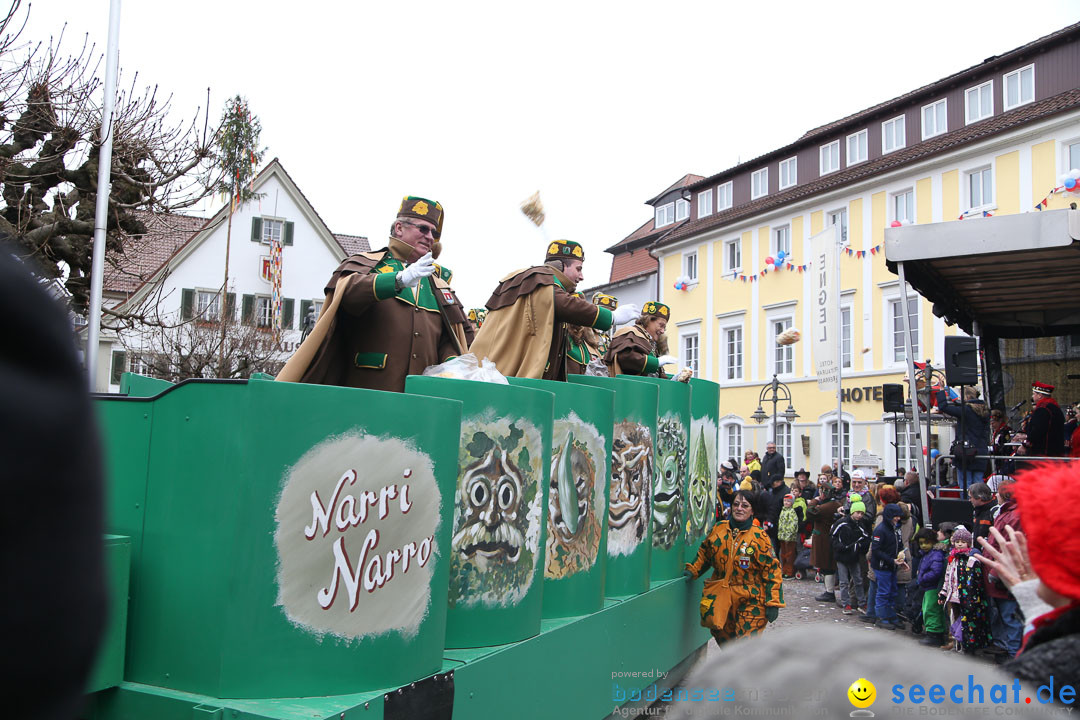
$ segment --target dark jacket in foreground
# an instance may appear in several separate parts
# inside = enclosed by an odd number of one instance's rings
[[[1020,654],[1005,664],[1002,668],[1021,680],[1040,685],[1049,683],[1049,678],[1053,675],[1055,691],[1064,685],[1080,686],[1080,606],[1075,605],[1055,619],[1037,628],[1028,639]]]

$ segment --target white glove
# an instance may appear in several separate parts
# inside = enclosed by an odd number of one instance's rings
[[[660,366],[663,366],[676,363],[678,359],[676,357],[669,355],[663,355],[658,358],[658,362]]]
[[[435,271],[434,262],[430,251],[399,273],[398,279],[401,286],[404,287],[416,288],[421,278],[431,276]]]
[[[631,304],[621,305],[612,311],[613,321],[613,325],[623,325],[636,320],[640,314],[640,310],[637,305]]]

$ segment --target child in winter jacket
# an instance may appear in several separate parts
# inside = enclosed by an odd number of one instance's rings
[[[919,642],[924,645],[939,647],[944,644],[946,627],[945,618],[941,604],[937,598],[943,582],[949,550],[949,540],[952,530],[939,528],[936,534],[937,542],[925,553],[920,562],[917,577],[919,588],[923,591],[922,602],[922,612],[924,636]]]
[[[905,588],[904,609],[903,614],[910,618],[912,623],[912,633],[923,634],[923,616],[921,608],[925,591],[918,583],[918,573],[922,562],[931,550],[936,542],[936,534],[931,530],[924,528],[914,534],[909,541],[909,556],[911,560],[911,577]]]
[[[787,578],[793,577],[795,572],[794,566],[799,538],[799,530],[800,520],[794,508],[794,494],[786,494],[783,498],[783,507],[779,515],[777,537],[780,547],[780,556],[782,572],[782,577]]]
[[[860,500],[856,500],[851,503],[848,515],[841,515],[835,522],[831,530],[831,542],[838,573],[838,583],[842,591],[842,597],[845,601],[844,614],[852,614],[855,608],[864,608],[866,604],[860,558],[865,556],[870,546],[870,538],[864,527],[865,504]]]
[[[956,527],[952,535],[952,545],[942,587],[938,594],[939,600],[948,609],[952,641],[947,648],[957,647],[967,654],[990,645],[992,639],[990,631],[989,614],[984,585],[984,566],[974,558],[974,552],[970,547],[972,535],[963,525]]]

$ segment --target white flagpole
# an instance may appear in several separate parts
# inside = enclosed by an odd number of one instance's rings
[[[841,256],[843,249],[842,225],[838,222],[834,224],[836,235],[836,285],[835,283],[837,312],[836,316],[838,328],[837,336],[838,340],[837,367],[837,425],[838,445],[837,474],[842,477],[844,460],[843,416],[842,411],[842,384],[843,350],[842,307]]]
[[[101,131],[102,135],[99,158],[91,279],[91,291],[88,312],[88,329],[85,353],[85,362],[91,391],[95,390],[98,359],[107,217],[108,203],[110,192],[114,113],[118,67],[118,39],[120,26],[121,0],[110,0],[109,24]]]

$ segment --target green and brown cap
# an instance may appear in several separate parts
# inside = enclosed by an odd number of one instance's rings
[[[641,313],[642,316],[651,316],[661,318],[666,320],[670,320],[670,308],[666,305],[657,301],[649,301],[644,304]]]
[[[582,246],[577,242],[566,240],[555,240],[548,244],[545,261],[556,260],[584,260],[584,254]]]
[[[618,298],[600,292],[596,292],[593,296],[592,300],[593,304],[606,308],[610,310],[615,310],[618,306]]]
[[[438,202],[415,196],[404,196],[396,218],[412,218],[426,220],[435,225],[434,237],[437,239],[441,237],[441,231],[443,226],[444,210]]]

